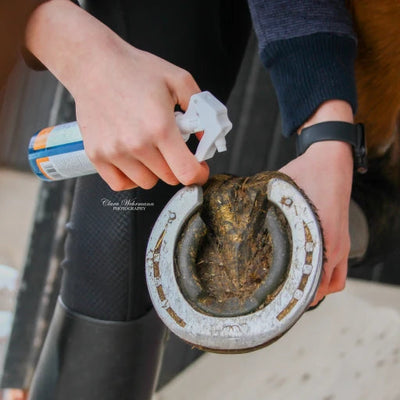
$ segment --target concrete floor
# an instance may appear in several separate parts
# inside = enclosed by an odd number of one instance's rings
[[[317,309],[304,315],[296,325],[288,333],[275,343],[264,349],[241,355],[226,355],[208,354],[197,361],[158,393],[157,400],[254,400],[400,400],[400,288],[378,284],[349,280],[346,290],[339,294],[332,295]]]
[[[157,400],[237,400],[289,400],[293,399],[322,400],[400,400],[400,287],[350,280],[344,292],[331,296],[315,311],[305,314],[295,327],[276,343],[262,350],[242,355],[224,355],[206,354],[155,395]],[[0,263],[18,269],[22,267],[26,251],[39,182],[33,175],[0,169]]]

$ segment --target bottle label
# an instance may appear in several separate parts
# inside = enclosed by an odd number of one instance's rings
[[[50,127],[42,130],[32,137],[29,147],[29,160],[34,173],[39,177],[45,180],[59,180],[96,173],[97,172],[85,153],[81,134],[77,122],[72,122],[52,127]]]
[[[47,141],[46,146],[48,148],[66,144],[76,142],[82,141],[82,137],[77,122],[68,123],[56,126],[49,132]]]
[[[36,164],[41,173],[49,180],[59,180],[96,173],[96,170],[85,154],[84,149],[79,151],[69,152],[67,153],[38,158],[36,160]]]

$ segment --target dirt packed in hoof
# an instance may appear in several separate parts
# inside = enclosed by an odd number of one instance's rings
[[[204,189],[204,197],[201,217],[207,227],[206,235],[198,252],[196,262],[197,278],[207,294],[217,302],[222,303],[234,298],[240,301],[244,301],[254,293],[266,279],[272,263],[273,252],[271,235],[266,226],[266,216],[270,207],[274,207],[279,216],[279,222],[287,229],[287,222],[283,215],[267,200],[267,186],[270,179],[277,177],[282,178],[282,174],[275,172],[264,172],[251,177],[235,177],[228,175],[218,175],[209,180]]]

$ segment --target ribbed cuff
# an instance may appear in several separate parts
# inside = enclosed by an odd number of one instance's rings
[[[269,68],[272,81],[276,91],[281,113],[283,131],[284,137],[292,134],[314,113],[321,103],[331,99],[346,100],[352,107],[355,114],[357,106],[357,98],[354,71],[354,63],[356,55],[356,41],[348,36],[343,36],[327,33],[318,33],[312,35],[271,42],[261,51],[261,58],[265,66]]]

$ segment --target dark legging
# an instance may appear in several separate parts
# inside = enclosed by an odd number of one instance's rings
[[[147,239],[158,214],[178,187],[169,187],[162,182],[150,191],[138,189],[114,193],[98,175],[79,179],[76,189],[67,242],[61,298],[69,310],[101,320],[128,321],[139,317],[152,307],[145,283],[144,264]],[[190,0],[122,1],[91,0],[86,2],[88,11],[104,22],[134,46],[157,55],[189,71],[203,90],[208,90],[224,103],[227,99],[235,81],[250,30],[250,20],[246,2],[241,0]],[[125,201],[155,203],[139,211],[125,211],[115,209],[111,204],[124,205]]]

